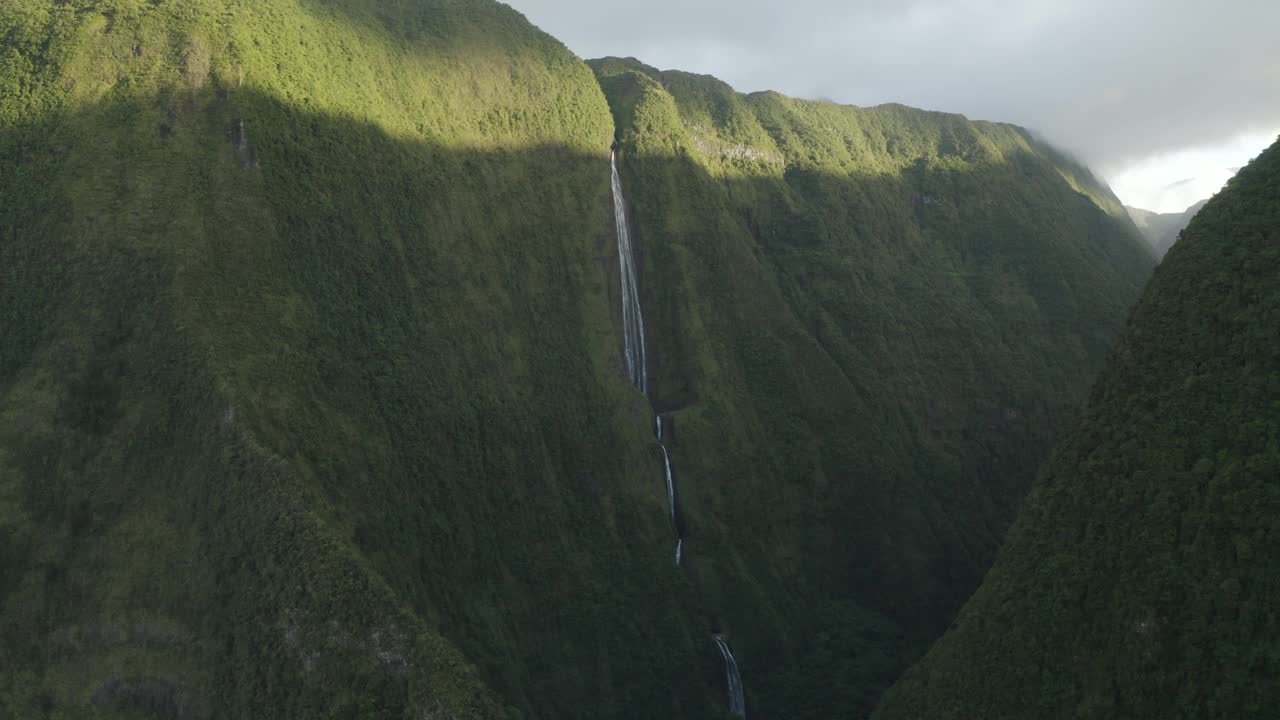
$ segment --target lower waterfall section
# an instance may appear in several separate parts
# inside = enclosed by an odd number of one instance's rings
[[[745,701],[743,687],[737,664],[731,650],[722,635],[716,633],[713,638],[719,648],[725,664],[725,670],[729,712],[738,717],[746,718]]]
[[[677,542],[675,552],[675,563],[679,565],[682,558],[683,531],[680,523],[676,500],[676,492],[673,471],[668,450],[665,444],[662,415],[657,415],[656,420],[656,436],[663,456],[666,487],[669,504],[669,510],[672,524],[676,534]]]

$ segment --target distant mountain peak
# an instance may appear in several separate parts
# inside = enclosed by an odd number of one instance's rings
[[[1126,205],[1125,207],[1134,223],[1159,257],[1163,257],[1176,241],[1182,230],[1189,224],[1191,220],[1209,200],[1204,198],[1183,211],[1172,213],[1159,213]]]

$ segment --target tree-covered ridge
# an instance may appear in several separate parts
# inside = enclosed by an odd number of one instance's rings
[[[865,108],[792,98],[771,91],[742,95],[713,77],[676,71],[660,71],[630,58],[606,58],[590,62],[605,83],[645,83],[645,79],[664,87],[678,102],[666,128],[651,125],[634,140],[648,151],[660,151],[660,139],[687,134],[690,151],[713,172],[737,174],[769,171],[783,165],[839,174],[899,174],[925,161],[960,172],[1003,164],[1020,155],[1031,155],[1048,164],[1074,190],[1085,195],[1112,217],[1125,218],[1124,207],[1109,188],[1087,168],[1015,125],[968,120],[961,115],[927,111],[894,104]],[[627,138],[635,100],[612,97],[615,113],[621,113],[620,138]]]
[[[690,574],[712,593],[735,640],[751,707],[772,717],[814,718],[867,710],[908,659],[941,631],[984,573],[1020,499],[1060,429],[1066,426],[1154,263],[1113,194],[1086,171],[1017,128],[895,106],[865,109],[791,99],[775,93],[741,95],[712,77],[654,70],[633,60],[591,60],[614,112],[642,265],[656,405],[673,413],[681,433],[673,455],[682,472]],[[725,576],[725,566],[750,569],[750,585]]]
[[[1156,272],[1092,393],[1087,413],[1048,464],[1013,528],[999,560],[947,636],[888,695],[877,718],[1238,718],[1270,716],[1280,699],[1280,582],[1275,567],[1280,554],[1280,266],[1280,142],[1250,164],[1198,213]]]

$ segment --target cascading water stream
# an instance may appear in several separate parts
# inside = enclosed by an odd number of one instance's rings
[[[611,153],[611,185],[615,214],[621,282],[621,296],[624,338],[624,352],[630,382],[648,396],[648,383],[643,318],[639,298],[636,264],[630,240],[625,208],[625,202],[615,153]],[[663,441],[661,416],[657,416],[657,434],[664,461],[665,477],[671,517],[677,538],[675,561],[679,566],[682,556],[682,535],[677,517],[675,490],[669,453]]]
[[[636,268],[625,211],[625,204],[615,152],[611,154],[611,184],[614,206],[620,268],[625,361],[630,382],[648,397],[648,385],[643,318],[639,298]],[[655,418],[657,440],[662,453],[670,516],[676,536],[675,563],[680,566],[682,558],[683,533],[676,500],[676,488],[661,415]],[[746,718],[744,691],[737,664],[727,643],[721,635],[715,633],[714,638],[724,660],[730,713],[738,717]]]
[[[721,635],[717,634],[713,637],[724,659],[729,709],[730,713],[739,717],[746,718],[745,699],[741,679],[736,661],[727,643]]]
[[[621,294],[626,365],[631,382],[647,396],[648,388],[643,319],[640,306],[636,268],[630,240],[623,193],[615,154],[611,152],[611,183],[614,205],[621,279]]]

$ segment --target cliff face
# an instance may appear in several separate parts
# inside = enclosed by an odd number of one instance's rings
[[[1280,551],[1280,404],[1280,340],[1275,331],[1280,304],[1280,146],[1273,146],[1246,168],[1197,215],[1153,277],[1092,392],[1087,413],[1048,463],[989,575],[949,632],[885,699],[878,718],[1107,718],[1124,717],[1229,718],[1265,716],[1280,698],[1274,678],[1280,670],[1274,608],[1280,591],[1274,562]]]
[[[941,631],[981,579],[1038,466],[1073,414],[1154,262],[1108,187],[1019,128],[897,106],[853,108],[766,93],[744,96],[714,78],[656,70],[631,59],[591,60],[614,112],[642,261],[656,404],[679,419],[682,439],[673,457],[682,471],[691,573],[703,587],[720,588],[715,602],[733,628],[781,628],[736,638],[748,689],[761,694],[754,707],[780,717],[826,717],[866,709],[908,656]]]
[[[0,646],[0,716],[30,718],[98,711],[204,717],[412,716],[507,717],[506,705],[545,717],[606,716],[637,695],[672,713],[697,714],[719,691],[689,667],[700,649],[713,671],[718,657],[702,622],[668,618],[682,591],[665,552],[669,535],[647,415],[616,369],[606,262],[611,240],[607,153],[613,130],[608,108],[588,67],[509,8],[491,2],[226,1],[120,2],[6,3],[0,11],[0,198]]]

